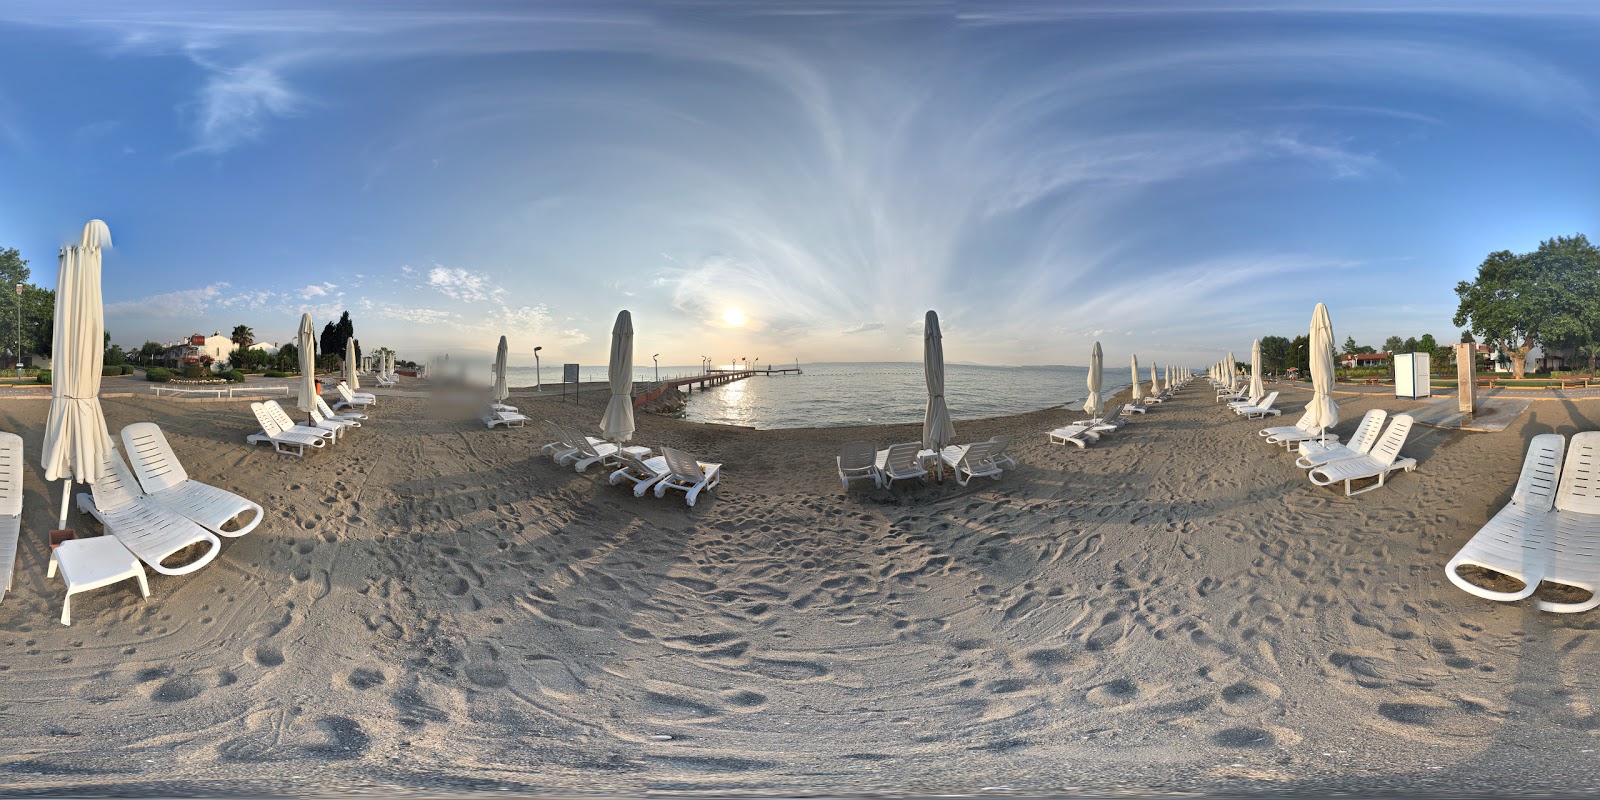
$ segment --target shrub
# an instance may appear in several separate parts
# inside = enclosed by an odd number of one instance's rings
[[[287,374],[280,371],[270,370],[263,373],[263,377],[270,378],[282,378],[287,377]]]
[[[189,364],[184,367],[183,377],[187,379],[202,379],[211,377],[212,373],[207,366],[199,364]]]
[[[50,370],[40,370],[37,374],[37,381],[42,384],[48,385],[51,384],[52,378],[52,374]]]
[[[147,380],[153,382],[169,382],[174,374],[169,370],[157,367],[147,370],[146,375]]]
[[[115,366],[102,366],[102,376],[120,376],[122,373],[122,369],[120,365]]]
[[[240,371],[236,369],[231,369],[221,373],[219,377],[221,377],[233,383],[241,383],[245,381],[245,375]]]
[[[121,366],[121,374],[127,375],[129,374],[133,374],[134,370],[132,366],[125,364]]]

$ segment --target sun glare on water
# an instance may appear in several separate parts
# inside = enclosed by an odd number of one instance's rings
[[[726,324],[736,327],[743,327],[748,319],[743,311],[735,307],[729,307],[722,313],[722,319]]]

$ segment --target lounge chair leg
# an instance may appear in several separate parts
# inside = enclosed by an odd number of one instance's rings
[[[141,567],[136,576],[143,597],[147,599],[150,595],[150,591],[147,578]]]
[[[70,626],[71,622],[71,611],[70,613],[71,594],[70,593],[65,596],[63,606],[63,610],[61,618],[61,624],[65,626]]]

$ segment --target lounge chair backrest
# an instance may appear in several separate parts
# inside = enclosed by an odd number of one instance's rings
[[[1107,420],[1116,419],[1124,415],[1126,408],[1126,403],[1109,409],[1100,419]]]
[[[353,393],[348,386],[341,382],[334,385],[343,400],[347,402],[353,402],[355,398]]]
[[[189,477],[174,453],[160,428],[154,423],[145,422],[131,424],[123,428],[120,435],[132,463],[133,470],[145,492],[154,493],[184,483]]]
[[[599,453],[589,441],[587,436],[575,428],[568,426],[564,428],[567,434],[567,444],[575,448],[587,458],[594,458],[599,457]]]
[[[1296,422],[1294,427],[1298,428],[1303,431],[1309,432],[1315,430],[1317,426],[1315,422],[1316,414],[1309,406],[1301,418]]]
[[[0,433],[0,515],[12,516],[21,514],[23,499],[23,477],[24,445],[21,437],[13,433]],[[0,589],[5,589],[5,584],[0,581]]]
[[[1007,450],[1014,439],[1010,436],[1000,435],[1002,436],[993,436],[990,441],[995,445],[991,452],[991,457],[999,457]]]
[[[1559,434],[1539,434],[1530,441],[1525,461],[1512,497],[1512,502],[1539,511],[1547,511],[1552,508],[1561,479],[1563,458],[1566,444],[1565,438]]]
[[[1600,514],[1600,431],[1584,431],[1573,435],[1568,446],[1564,464],[1562,468],[1554,507],[1559,511],[1583,514]]]
[[[102,463],[101,478],[91,484],[91,491],[96,507],[106,512],[135,501],[142,493],[118,450],[108,445],[106,460]]]
[[[264,403],[254,402],[249,405],[264,433],[270,436],[276,436],[285,432],[282,427],[268,410]]]
[[[264,401],[263,406],[267,412],[274,420],[278,425],[281,430],[286,431],[291,430],[296,427],[296,423],[291,419],[277,401]]]
[[[675,480],[697,483],[704,479],[704,473],[696,459],[681,451],[668,447],[663,447],[662,451],[672,476]]]
[[[653,476],[655,473],[650,467],[645,464],[643,460],[631,453],[620,449],[613,456],[621,463],[623,467],[631,470],[641,476]]]
[[[962,458],[970,466],[975,467],[991,460],[995,451],[996,442],[991,441],[975,442],[968,446]]]
[[[1261,402],[1255,404],[1257,408],[1266,409],[1270,409],[1273,405],[1279,395],[1279,391],[1273,391],[1264,396]]]
[[[844,443],[840,447],[838,455],[840,468],[846,470],[859,470],[868,469],[874,466],[877,448],[875,443],[867,440],[859,440]]]
[[[1394,417],[1389,424],[1383,435],[1369,453],[1369,457],[1386,466],[1392,464],[1399,456],[1400,451],[1406,441],[1414,419],[1410,415],[1402,414]]]
[[[909,473],[914,471],[921,466],[918,456],[920,449],[920,443],[913,442],[892,445],[888,450],[885,463],[888,470],[894,474]]]
[[[564,427],[551,420],[545,419],[543,423],[547,430],[547,434],[555,445],[567,444],[567,440],[568,434]]]
[[[319,393],[315,398],[315,407],[318,413],[324,418],[334,418],[336,414]]]
[[[1368,454],[1377,442],[1387,418],[1387,412],[1382,409],[1370,409],[1363,417],[1348,444],[1349,449],[1358,454]]]

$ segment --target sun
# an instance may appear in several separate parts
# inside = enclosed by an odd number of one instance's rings
[[[722,319],[726,324],[736,327],[741,327],[745,325],[747,318],[744,312],[740,309],[736,307],[729,307],[722,313]]]

